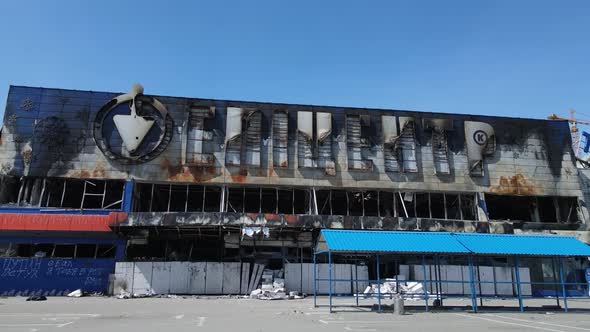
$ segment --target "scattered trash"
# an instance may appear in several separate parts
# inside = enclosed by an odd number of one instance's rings
[[[80,297],[84,296],[84,295],[81,289],[78,289],[66,295],[69,297]]]
[[[47,297],[45,296],[31,296],[27,298],[26,301],[46,301],[47,299]]]

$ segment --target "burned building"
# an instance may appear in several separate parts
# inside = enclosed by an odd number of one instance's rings
[[[321,228],[368,229],[495,233],[509,234],[534,232],[572,234],[589,244],[587,229],[588,213],[566,121],[555,121],[407,111],[168,97],[145,94],[142,87],[135,84],[127,94],[11,86],[0,139],[0,262],[5,266],[0,294],[28,287],[22,276],[33,278],[47,277],[48,264],[67,264],[63,283],[80,274],[95,282],[97,291],[104,288],[115,261],[200,262],[261,264],[277,270],[288,264],[310,264],[313,244]],[[79,283],[58,289],[79,289]]]

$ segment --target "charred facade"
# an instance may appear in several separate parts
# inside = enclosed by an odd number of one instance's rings
[[[9,93],[0,142],[0,202],[3,212],[98,214],[123,211],[127,216],[110,225],[112,233],[126,241],[124,259],[132,260],[263,261],[276,267],[287,262],[309,262],[316,233],[322,228],[379,229],[497,233],[536,232],[573,234],[588,243],[588,213],[566,121],[554,121],[377,109],[366,109],[150,96],[137,86],[126,94],[12,86]]]

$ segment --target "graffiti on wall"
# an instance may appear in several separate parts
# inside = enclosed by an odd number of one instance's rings
[[[89,292],[106,292],[108,285],[108,276],[113,272],[115,259],[70,259],[48,258],[0,258],[0,265],[2,269],[0,273],[0,295],[35,294],[60,295],[72,290],[79,289]]]

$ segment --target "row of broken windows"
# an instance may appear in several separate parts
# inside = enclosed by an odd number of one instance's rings
[[[71,179],[56,178],[22,177],[23,178],[3,176],[0,180],[0,204],[5,205],[10,205],[22,207],[42,207],[77,209],[108,209],[117,210],[121,209],[125,182],[120,180],[94,180]]]
[[[466,220],[477,220],[477,199],[474,193],[439,193],[403,192],[376,190],[342,190],[303,188],[227,187],[215,186],[137,183],[135,192],[134,211],[143,212],[225,212],[248,213],[298,214],[390,217],[409,217]],[[577,197],[547,197],[492,195],[486,195],[485,200],[490,219],[495,220],[506,220],[552,222],[579,222]]]
[[[116,253],[116,246],[108,244],[65,244],[43,243],[10,243],[2,242],[0,245],[0,257],[25,257],[48,258],[114,258]]]
[[[476,199],[474,193],[444,193],[404,192],[381,190],[343,190],[304,188],[233,187],[193,185],[137,183],[134,189],[133,210],[139,212],[223,212],[360,216],[395,217],[409,217],[466,220],[477,220]],[[5,206],[61,208],[72,209],[109,209],[118,210],[122,208],[124,188],[124,180],[93,180],[4,176],[0,178],[0,205]],[[516,196],[485,194],[485,202],[490,220],[510,220],[532,222],[556,222],[565,223],[580,222],[577,197],[529,196]]]

